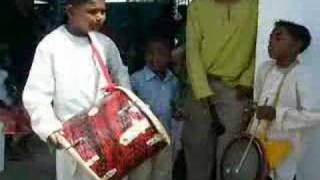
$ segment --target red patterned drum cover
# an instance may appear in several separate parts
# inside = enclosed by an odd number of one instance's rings
[[[0,108],[0,123],[1,121],[4,125],[5,129],[4,128],[4,133],[8,135],[23,134],[28,134],[32,133],[31,123],[30,122],[30,118],[24,108],[20,106],[12,106],[8,108]]]
[[[71,118],[64,124],[63,133],[64,140],[63,145],[80,164],[97,180],[120,179],[127,175],[129,171],[141,164],[147,159],[155,155],[171,142],[165,129],[158,119],[154,116],[147,106],[131,92],[118,86],[115,91],[106,96],[102,104],[98,107],[92,107],[88,113]]]

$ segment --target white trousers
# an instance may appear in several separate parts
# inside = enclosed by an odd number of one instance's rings
[[[64,151],[58,150],[56,153],[56,166],[57,176],[57,180],[95,180],[95,179],[90,177],[80,165],[78,165],[74,159],[68,154]],[[126,177],[121,180],[127,180],[127,178]]]

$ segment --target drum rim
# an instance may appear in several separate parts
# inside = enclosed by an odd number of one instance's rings
[[[254,137],[253,142],[254,147],[255,147],[260,155],[259,158],[260,162],[259,163],[259,170],[256,176],[255,180],[261,180],[265,179],[268,175],[269,168],[266,162],[265,156],[265,152],[263,147],[262,144],[258,138]],[[223,163],[226,158],[226,153],[229,148],[235,143],[240,140],[245,139],[249,141],[250,139],[253,135],[246,133],[243,134],[229,142],[224,151],[222,155],[221,161],[219,162],[220,170],[220,179],[222,180],[226,180],[223,176]]]
[[[120,87],[116,87],[117,93],[121,94],[127,97],[129,101],[131,101],[134,105],[136,107],[145,115],[147,119],[150,123],[152,128],[154,128],[161,134],[165,137],[166,145],[169,145],[170,143],[169,135],[159,119],[155,116],[152,112],[138,97],[128,90],[125,89]],[[58,133],[59,138],[63,147],[65,151],[67,151],[74,159],[90,176],[96,180],[100,180],[105,179],[100,177],[99,177],[97,173],[91,167],[93,165],[88,165],[88,162],[84,160],[83,156],[81,155],[80,155],[79,151],[74,148],[70,141],[68,137],[66,137],[66,132],[65,134],[61,133]],[[88,118],[89,120],[93,118],[93,117],[88,114],[91,110],[87,110],[73,116],[63,123],[63,131],[68,127],[67,124],[74,120],[76,120],[81,117]],[[103,105],[105,103],[105,99],[102,99],[99,105]],[[129,171],[125,171],[126,175],[130,172],[130,170],[127,165],[126,167]],[[96,105],[90,108],[90,109],[98,107],[98,105]],[[160,151],[159,146],[158,149],[156,153],[159,153]],[[160,147],[162,149],[165,147]],[[152,157],[151,154],[149,158]]]

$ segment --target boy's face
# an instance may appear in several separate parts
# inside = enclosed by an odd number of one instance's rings
[[[270,36],[268,49],[269,55],[272,59],[274,59],[278,61],[285,60],[292,58],[296,58],[296,57],[299,53],[299,48],[300,50],[301,43],[294,39],[289,33],[285,27],[277,27],[275,28],[274,28]]]
[[[69,20],[69,24],[79,32],[79,33],[86,34],[90,31],[95,30],[99,30],[103,24],[105,20],[106,16],[106,9],[104,0],[92,0],[89,2],[84,4],[78,5],[68,5],[66,8]]]
[[[171,53],[169,48],[167,47],[166,47],[165,43],[159,42],[153,42],[148,46],[150,46],[148,51],[146,54],[146,61],[148,66],[155,72],[161,73],[165,73],[168,67],[168,64],[171,58]]]

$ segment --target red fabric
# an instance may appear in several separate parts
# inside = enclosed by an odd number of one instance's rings
[[[137,122],[146,121],[150,122],[140,110],[136,111],[135,107],[127,108],[129,104],[128,97],[116,89],[111,95],[105,98],[105,102],[101,107],[98,113],[93,116],[82,115],[73,118],[64,124],[64,136],[72,144],[78,144],[74,147],[84,161],[87,161],[97,154],[101,158],[90,167],[101,178],[109,171],[115,168],[117,172],[111,179],[115,180],[123,178],[128,172],[142,163],[147,159],[155,155],[166,146],[166,142],[163,140],[151,146],[146,144],[146,142],[159,133],[152,125],[143,133],[139,134],[132,142],[127,145],[120,144],[120,137]],[[81,138],[85,140],[78,143]],[[122,114],[118,112],[128,112]]]
[[[105,78],[108,83],[108,87],[104,88],[109,92],[111,92],[115,90],[115,86],[117,86],[113,83],[112,78],[109,71],[108,67],[103,63],[103,59],[100,54],[98,50],[93,43],[94,42],[91,42],[91,46],[93,54],[93,60],[96,60],[98,62],[99,66],[102,71],[103,74]]]
[[[32,133],[32,127],[31,129],[30,119],[27,113],[23,107],[18,106],[14,106],[7,109],[1,108],[0,111],[0,121],[4,123],[5,127],[5,134],[9,135],[22,134],[28,134]]]

